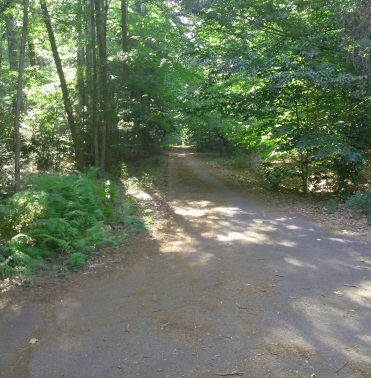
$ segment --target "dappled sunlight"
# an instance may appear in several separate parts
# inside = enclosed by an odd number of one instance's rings
[[[179,215],[185,216],[198,217],[204,216],[206,213],[205,211],[196,209],[176,209],[174,212]]]
[[[295,225],[285,225],[284,227],[290,230],[301,230],[302,228]]]
[[[291,257],[284,257],[284,261],[291,265],[296,267],[317,270],[317,266],[313,265],[315,264],[310,264]],[[294,247],[293,245],[292,247]]]
[[[231,216],[235,214],[236,213],[241,211],[242,210],[236,207],[224,207],[216,206],[213,208],[213,212],[227,216]]]
[[[255,219],[254,218],[252,226],[250,223],[249,227],[254,227],[255,225],[255,228],[259,229],[260,232],[272,232],[277,230],[277,226],[275,222],[268,222],[265,220]]]
[[[316,343],[326,346],[326,349],[335,351],[339,354],[343,355],[350,359],[361,359],[371,364],[371,356],[366,352],[371,344],[371,334],[367,334],[366,324],[361,321],[363,318],[358,305],[370,307],[370,303],[365,303],[363,295],[367,289],[366,284],[359,295],[355,292],[350,295],[346,294],[342,291],[336,291],[328,295],[315,298],[311,296],[302,296],[298,299],[292,301],[292,309],[299,315],[310,328],[310,337],[316,339]],[[358,339],[359,343],[355,343],[354,338]],[[299,321],[303,324],[303,320]]]
[[[371,280],[369,280],[357,285],[347,285],[346,289],[345,294],[346,297],[354,302],[358,305],[366,307],[370,309],[371,311]]]
[[[337,294],[333,293],[325,299],[325,297],[319,298],[315,298],[307,296],[303,296],[292,303],[292,308],[300,312],[300,315],[306,319],[306,323],[311,325],[312,331],[310,332],[320,334],[322,342],[331,343],[335,341],[339,335],[333,333],[334,327],[340,325],[345,326],[353,332],[358,332],[358,326],[353,323],[351,319],[353,308],[349,308],[348,313],[345,314],[339,303],[340,298]],[[329,337],[329,333],[333,334]]]
[[[197,244],[197,242],[191,238],[185,237],[183,237],[179,240],[170,241],[165,245],[161,246],[160,251],[162,253],[180,253],[185,254],[190,252],[188,251],[192,251],[192,246]]]
[[[182,166],[170,161],[169,187],[172,191],[163,207],[159,206],[159,212],[154,212],[153,225],[145,236],[136,238],[145,257],[135,259],[133,264],[124,264],[108,281],[100,280],[93,286],[82,286],[77,300],[69,291],[56,308],[56,339],[46,347],[52,346],[53,357],[59,353],[80,366],[80,360],[94,350],[104,363],[117,369],[108,371],[116,376],[129,375],[148,376],[152,375],[191,376],[227,375],[236,372],[253,377],[315,377],[367,377],[371,367],[371,338],[370,327],[371,297],[370,256],[365,244],[354,239],[330,234],[304,219],[269,213],[238,194],[210,180],[206,175],[197,180],[186,163]],[[179,372],[174,370],[180,361],[186,361]],[[44,354],[34,364],[40,367]],[[95,306],[85,307],[91,298]],[[147,198],[139,188],[136,194]],[[92,340],[89,351],[88,337]]]
[[[231,232],[225,235],[217,235],[216,239],[219,241],[224,242],[232,241],[237,240],[244,240],[245,238],[245,234],[236,232]]]
[[[252,231],[247,231],[243,233],[237,232],[233,232],[233,231],[223,235],[219,234],[216,239],[219,241],[225,242],[236,241],[238,240],[247,242],[258,243],[264,243],[268,241],[268,240],[266,236],[258,232]]]
[[[195,209],[213,208],[213,204],[211,201],[207,200],[201,200],[187,201],[175,200],[171,202],[172,206],[175,210],[179,208],[197,208]]]
[[[360,340],[371,348],[371,335],[359,335],[359,338]]]
[[[148,193],[144,192],[139,192],[135,193],[135,191],[132,195],[133,197],[137,199],[146,201],[153,200],[153,198]]]
[[[279,218],[275,218],[275,221],[280,222],[286,222],[292,220],[289,218],[285,217],[281,217]]]
[[[338,242],[344,244],[349,244],[350,242],[351,241],[341,238],[330,237],[327,239],[333,241]]]
[[[364,320],[366,312],[371,310],[371,281],[361,281],[352,277],[358,272],[360,263],[367,268],[368,257],[357,255],[350,238],[328,234],[303,218],[272,214],[251,204],[237,194],[216,185],[227,199],[223,202],[213,186],[210,190],[206,184],[197,193],[193,181],[187,182],[183,175],[179,183],[181,196],[169,203],[172,213],[177,216],[171,217],[171,233],[174,240],[167,238],[166,244],[160,243],[160,249],[170,257],[173,253],[195,276],[212,271],[214,278],[223,283],[223,290],[229,287],[235,274],[247,275],[247,284],[227,294],[237,307],[239,316],[255,319],[257,329],[265,329],[264,342],[259,341],[262,352],[275,357],[291,356],[299,361],[310,359],[314,361],[321,359],[324,351],[336,359],[335,370],[341,368],[342,360],[371,362],[371,358],[365,357],[371,344],[371,335],[367,335],[367,325]],[[214,185],[206,174],[202,179]],[[254,338],[246,326],[248,337]],[[228,256],[229,266],[222,256]],[[237,272],[238,268],[231,262],[236,262],[241,270]],[[342,285],[333,284],[340,281]]]
[[[171,207],[174,209],[174,213],[182,216],[201,217],[206,215],[211,218],[211,217],[215,217],[212,219],[218,219],[222,216],[231,216],[240,211],[240,209],[235,207],[223,207],[217,206],[213,202],[209,201],[182,201],[176,200],[171,203]],[[216,215],[219,218],[215,218]]]
[[[282,246],[285,247],[290,248],[294,248],[298,246],[298,243],[290,240],[281,240],[277,242],[277,244]]]

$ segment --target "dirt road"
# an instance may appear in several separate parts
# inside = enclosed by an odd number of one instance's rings
[[[52,300],[23,307],[12,306],[2,309],[0,351],[0,369],[5,377],[64,378],[119,378],[128,377],[157,378],[239,376],[256,378],[317,377],[371,377],[371,252],[369,241],[327,233],[306,220],[273,212],[256,205],[228,188],[197,166],[190,153],[176,148],[168,158],[167,214],[153,225],[150,237],[139,237],[134,247],[145,251],[141,257],[130,263],[91,267]]]

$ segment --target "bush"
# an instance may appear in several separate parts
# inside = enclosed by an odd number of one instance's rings
[[[282,165],[276,165],[269,162],[263,162],[258,169],[259,173],[261,174],[271,190],[275,191],[279,190],[283,181],[289,177],[292,177],[292,172],[286,167]]]
[[[62,176],[55,173],[29,175],[23,184],[26,189],[5,200],[0,202],[0,275],[5,276],[23,274],[33,270],[37,266],[41,265],[45,259],[51,259],[60,253],[69,255],[72,262],[76,260],[75,265],[80,265],[83,260],[81,255],[91,245],[96,246],[106,242],[112,243],[113,239],[108,236],[104,222],[112,219],[113,213],[112,208],[113,190],[111,182],[99,183],[95,177],[97,171],[91,171],[86,174],[75,174],[68,176]]]
[[[69,255],[67,263],[72,266],[77,267],[85,265],[85,260],[86,262],[87,255],[83,253],[73,253]]]
[[[332,198],[327,202],[326,209],[328,214],[334,214],[338,209],[340,204],[340,200],[336,198]]]
[[[346,202],[346,206],[351,209],[356,210],[361,210],[367,217],[370,222],[371,222],[371,188],[367,189],[368,190],[356,192],[354,196],[350,197]]]

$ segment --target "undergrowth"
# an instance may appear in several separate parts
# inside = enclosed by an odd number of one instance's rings
[[[364,213],[367,217],[367,218],[370,224],[371,222],[371,188],[368,188],[367,190],[361,191],[356,192],[355,194],[346,201],[346,206],[351,209],[354,210],[359,210]]]
[[[223,158],[219,157],[214,160],[220,165],[229,167],[242,168],[246,168],[247,166],[247,158],[244,156],[236,156],[228,158]]]
[[[98,170],[94,168],[84,174],[78,172],[68,175],[55,173],[40,174],[30,174],[23,177],[21,192],[0,201],[0,278],[26,276],[54,266],[58,269],[75,269],[86,264],[87,259],[97,253],[102,246],[120,244],[130,233],[141,232],[150,226],[149,215],[152,209],[139,209],[134,195],[143,192],[144,188],[164,184],[155,171],[165,163],[164,156],[156,156],[132,166],[122,162],[117,163],[105,180],[99,177]]]
[[[42,174],[31,174],[25,177],[23,184],[24,190],[0,202],[0,276],[4,277],[26,275],[32,273],[35,269],[45,267],[46,263],[53,260],[57,257],[64,256],[69,265],[84,265],[88,248],[115,243],[114,238],[107,231],[107,223],[123,221],[113,212],[114,189],[110,181],[99,181],[96,176],[97,171],[93,169],[86,174],[77,173],[67,176],[63,176],[56,173]]]

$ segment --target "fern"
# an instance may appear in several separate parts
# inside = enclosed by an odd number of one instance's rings
[[[67,176],[62,176],[56,173],[44,174],[31,174],[27,175],[23,184],[28,189],[0,202],[0,237],[5,239],[0,247],[0,274],[4,277],[30,271],[35,267],[43,265],[45,259],[54,259],[59,252],[68,255],[75,253],[82,253],[88,249],[90,245],[100,245],[106,243],[114,243],[113,238],[108,235],[104,223],[107,219],[112,219],[113,210],[111,205],[113,196],[113,187],[110,182],[100,183],[96,180],[98,170],[92,169],[86,175],[78,173]],[[24,235],[12,238],[20,233]]]
[[[45,192],[32,192],[28,190],[16,194],[3,203],[0,210],[1,219],[0,224],[1,237],[9,238],[21,232],[24,232],[33,222],[44,214],[46,206],[47,196]]]
[[[115,244],[115,240],[111,237],[108,234],[105,227],[104,228],[103,222],[101,222],[96,224],[92,227],[87,230],[86,236],[86,240],[91,244],[93,244],[97,246],[104,244]]]
[[[13,248],[12,254],[10,254],[6,259],[1,253],[0,266],[0,273],[3,278],[16,276],[21,275],[28,275],[32,272],[29,267],[32,263],[32,259],[27,255],[21,251]]]
[[[0,276],[3,278],[11,277],[24,276],[30,275],[32,272],[28,267],[24,266],[12,266],[5,262],[6,263],[0,263]]]

